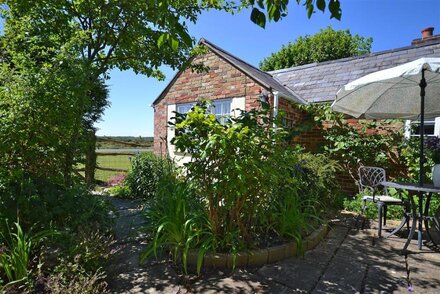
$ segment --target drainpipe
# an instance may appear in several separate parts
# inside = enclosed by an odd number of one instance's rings
[[[274,99],[273,116],[274,120],[278,115],[279,103],[279,93],[280,92],[276,91],[274,93],[273,91]],[[277,127],[275,121],[273,124],[274,129],[275,128]]]

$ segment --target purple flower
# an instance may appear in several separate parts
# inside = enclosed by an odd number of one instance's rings
[[[426,141],[425,140],[425,145],[427,149],[428,153],[435,164],[440,164],[440,138],[438,137],[428,137]]]
[[[413,292],[414,290],[412,285],[409,285],[408,288],[407,288],[409,292]]]
[[[435,152],[439,152],[440,150],[440,138],[435,136],[431,137],[428,137],[425,142],[426,142],[425,144],[428,150]]]
[[[124,181],[126,176],[122,174],[119,174],[111,178],[107,181],[107,186],[108,186],[112,187],[120,184]]]

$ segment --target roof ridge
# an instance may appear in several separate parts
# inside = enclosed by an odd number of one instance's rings
[[[390,53],[402,51],[406,50],[415,49],[422,47],[432,46],[440,44],[440,38],[432,40],[428,40],[423,43],[412,45],[391,49],[384,50],[360,55],[343,58],[321,62],[317,62],[296,66],[291,67],[272,71],[268,71],[269,74],[277,74],[289,71],[299,70],[320,65],[325,65],[335,63],[348,62],[354,60],[372,57]]]

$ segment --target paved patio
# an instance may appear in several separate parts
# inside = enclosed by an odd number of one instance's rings
[[[440,249],[426,247],[420,252],[416,247],[415,240],[410,246],[410,253],[407,259],[409,276],[406,269],[405,258],[400,252],[405,240],[396,236],[385,240],[377,240],[374,223],[364,231],[356,229],[353,215],[342,214],[331,222],[331,229],[326,238],[313,250],[306,252],[304,257],[292,258],[262,267],[243,270],[237,270],[233,273],[216,270],[206,270],[198,277],[194,275],[185,276],[178,272],[174,266],[168,262],[152,260],[141,266],[138,261],[139,253],[145,245],[141,243],[142,239],[136,232],[136,228],[142,224],[143,220],[140,214],[141,207],[138,203],[126,200],[112,199],[120,216],[116,218],[115,230],[118,241],[117,248],[118,252],[114,255],[109,268],[108,282],[112,293],[408,293],[408,280],[414,293],[440,293]]]

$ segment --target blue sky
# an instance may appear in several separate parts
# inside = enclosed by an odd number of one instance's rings
[[[290,0],[289,15],[279,23],[270,23],[263,29],[252,23],[249,19],[250,11],[244,11],[235,15],[213,11],[205,12],[201,15],[197,24],[190,26],[190,33],[197,39],[203,37],[235,55],[256,66],[264,58],[281,48],[281,45],[294,40],[302,35],[311,35],[330,25],[335,29],[350,29],[351,33],[373,38],[372,52],[408,46],[414,38],[420,38],[422,29],[431,26],[435,27],[434,34],[440,34],[440,0],[342,0],[342,21],[330,20],[328,13],[318,12],[308,19],[304,7],[296,5],[296,0]],[[98,130],[98,135],[107,135],[152,136],[154,112],[150,105],[173,77],[174,72],[170,70],[164,70],[167,76],[165,81],[159,81],[127,71],[114,70],[108,83],[110,92],[111,107],[106,110],[102,121],[97,124]]]

